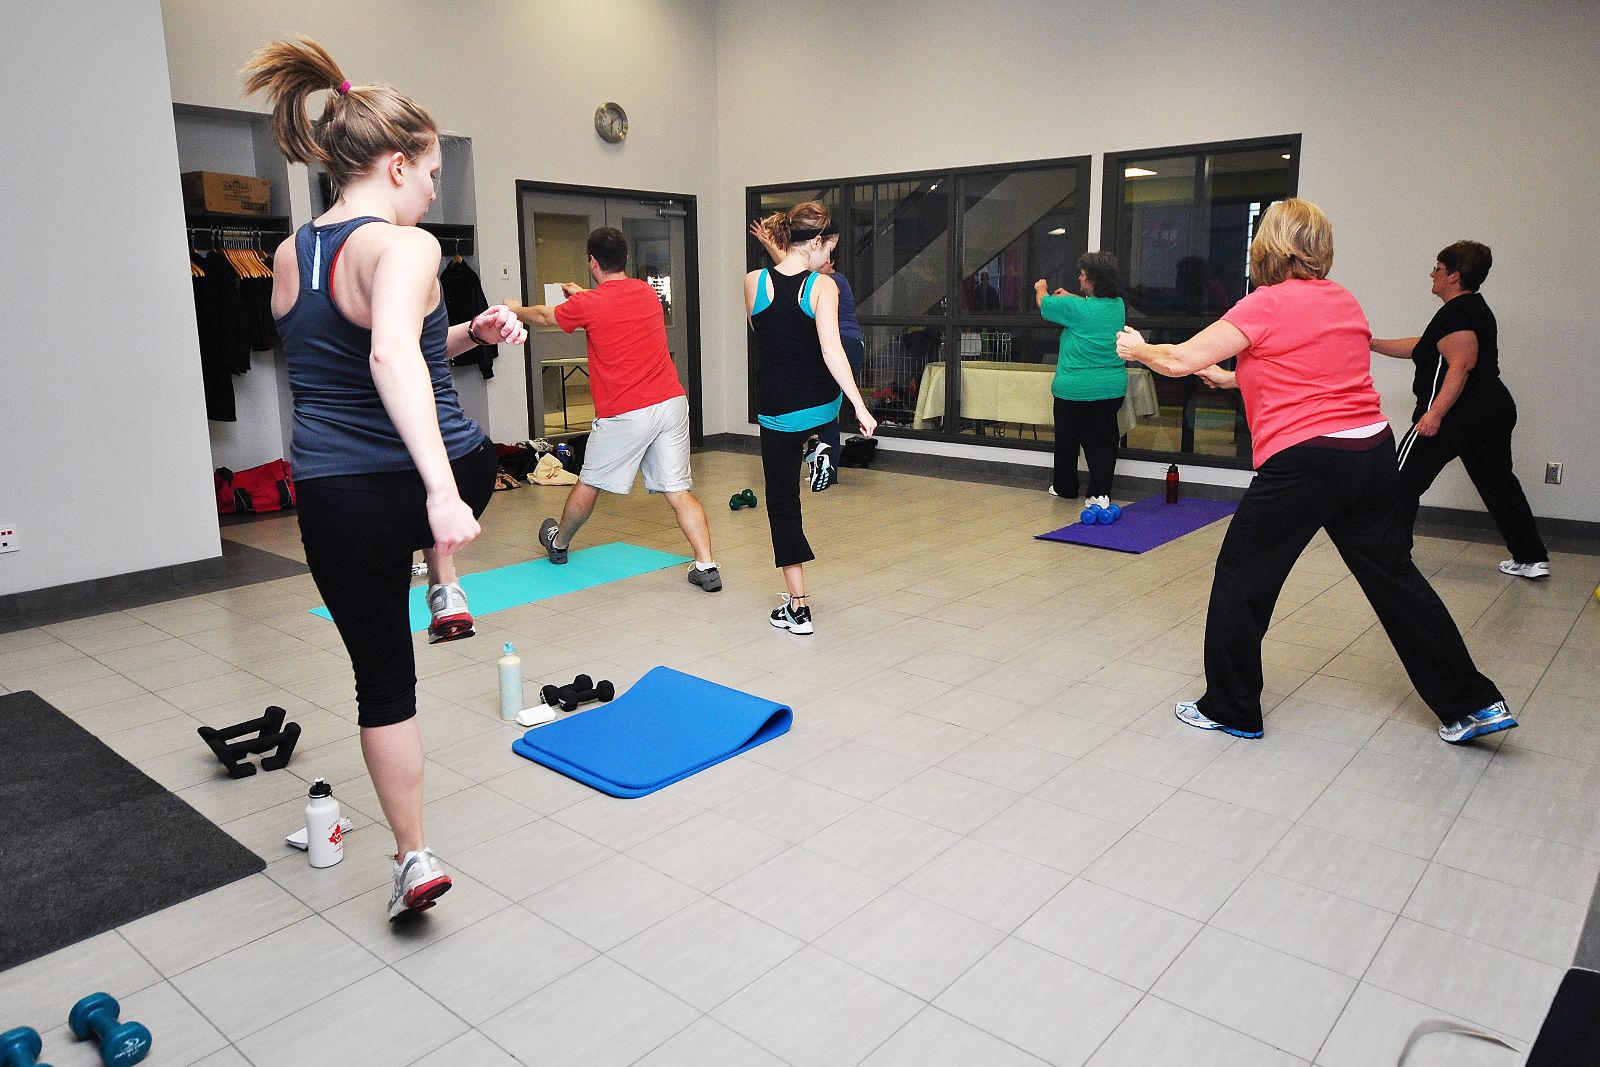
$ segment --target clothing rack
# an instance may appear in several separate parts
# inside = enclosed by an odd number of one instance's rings
[[[469,256],[475,254],[475,227],[467,224],[451,224],[423,222],[418,224],[419,228],[431,233],[439,240],[442,254],[449,256]]]
[[[191,248],[202,248],[200,238],[204,237],[206,250],[227,247],[258,247],[269,254],[276,245],[291,235],[292,231],[289,218],[277,216],[241,216],[212,213],[189,213],[185,219]]]

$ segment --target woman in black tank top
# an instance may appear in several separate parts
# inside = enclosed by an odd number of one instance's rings
[[[266,45],[245,66],[245,90],[269,94],[278,146],[290,161],[323,165],[339,192],[337,203],[301,236],[284,241],[274,260],[273,312],[284,325],[285,354],[296,371],[296,448],[320,459],[297,485],[300,525],[308,566],[352,660],[363,758],[397,846],[388,918],[426,909],[452,884],[425,843],[423,832],[423,748],[416,720],[416,679],[408,609],[411,561],[418,548],[444,559],[476,538],[497,465],[494,450],[454,403],[447,370],[433,378],[423,347],[438,361],[488,343],[522,343],[527,332],[504,304],[449,327],[438,294],[439,243],[415,226],[435,197],[440,154],[438,128],[426,111],[390,86],[352,86],[322,46],[304,37]],[[311,122],[306,99],[317,92],[329,93],[320,121]],[[454,452],[440,431],[444,414]],[[362,219],[392,224],[356,225]]]
[[[776,565],[782,570],[785,583],[784,603],[769,616],[772,625],[800,635],[814,632],[803,576],[803,564],[815,558],[803,530],[797,467],[805,441],[837,419],[844,400],[853,406],[862,435],[870,437],[877,427],[856,385],[838,330],[839,287],[829,277],[815,272],[829,261],[838,237],[827,208],[814,200],[762,221],[761,226],[772,243],[787,251],[774,267],[750,272],[745,279],[745,304],[757,341],[758,406],[767,509]],[[813,492],[828,488],[833,460],[827,445],[817,444],[810,453]]]

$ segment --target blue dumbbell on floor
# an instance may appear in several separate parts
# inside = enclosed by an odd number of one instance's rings
[[[17,1027],[0,1034],[0,1067],[49,1067],[48,1064],[37,1063],[36,1058],[43,1048],[39,1034],[30,1027]]]
[[[129,1067],[142,1061],[150,1051],[153,1036],[147,1028],[136,1022],[121,1023],[118,1017],[120,1008],[116,1000],[107,993],[99,992],[80,999],[72,1008],[68,1020],[70,1029],[80,1039],[92,1038],[98,1042],[101,1060],[108,1067]]]
[[[1120,506],[1115,504],[1111,504],[1103,508],[1098,505],[1091,505],[1083,509],[1080,517],[1082,524],[1089,525],[1099,524],[1104,525],[1110,525],[1119,519],[1122,513]]]

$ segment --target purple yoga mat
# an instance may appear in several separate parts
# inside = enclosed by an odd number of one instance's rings
[[[1232,514],[1236,510],[1237,502],[1185,498],[1174,504],[1167,504],[1163,496],[1139,501],[1123,508],[1121,518],[1109,525],[1089,525],[1077,522],[1035,538],[1138,554],[1160,546]]]

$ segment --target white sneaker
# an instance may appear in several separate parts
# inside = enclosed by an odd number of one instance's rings
[[[1085,507],[1097,506],[1104,510],[1110,507],[1110,499],[1108,495],[1088,496],[1085,501]]]
[[[1520,563],[1513,559],[1499,562],[1499,570],[1506,574],[1531,579],[1548,578],[1550,573],[1548,561],[1528,563]]]
[[[432,906],[436,899],[451,888],[451,879],[442,869],[429,848],[409,852],[394,867],[394,888],[388,908],[388,917],[391,922],[408,913],[420,912]]]
[[[458,583],[429,587],[426,599],[431,615],[428,638],[430,644],[472,637],[475,633],[473,618],[468,608],[466,596]]]

